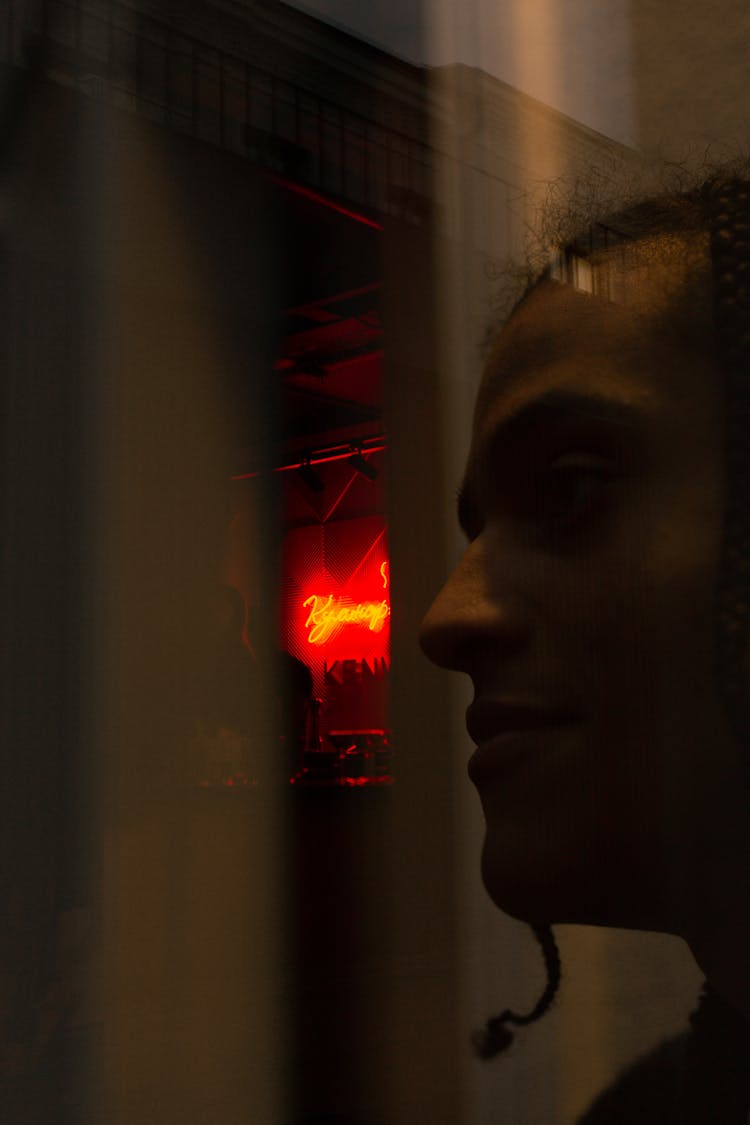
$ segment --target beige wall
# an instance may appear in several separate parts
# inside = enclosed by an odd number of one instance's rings
[[[708,157],[750,142],[750,73],[747,62],[750,45],[750,10],[741,0],[718,0],[710,4],[672,0],[632,0],[632,59],[635,108],[639,144],[650,153],[663,155],[666,159],[700,161],[708,145],[713,148]]]

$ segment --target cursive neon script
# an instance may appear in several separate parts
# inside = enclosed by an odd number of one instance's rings
[[[345,599],[336,598],[330,595],[311,595],[303,603],[304,608],[311,607],[305,625],[310,630],[307,639],[310,644],[322,645],[344,626],[353,625],[367,628],[373,632],[380,632],[390,614],[390,606],[386,601],[353,603]]]

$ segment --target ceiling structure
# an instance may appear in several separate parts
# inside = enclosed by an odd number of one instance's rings
[[[294,185],[279,185],[283,208],[284,257],[288,265],[288,305],[280,351],[274,366],[282,384],[282,435],[285,455],[325,444],[344,434],[354,437],[382,431],[382,364],[383,330],[381,314],[380,257],[381,228],[377,223],[314,193],[300,192]]]

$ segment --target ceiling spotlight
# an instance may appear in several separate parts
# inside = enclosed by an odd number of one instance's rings
[[[357,449],[351,456],[349,460],[353,467],[362,475],[366,477],[369,481],[373,482],[378,479],[379,474],[378,470],[367,460],[363,457],[361,449]]]
[[[318,494],[324,491],[325,485],[322,477],[313,468],[307,459],[298,467],[297,471],[305,484],[311,491]]]

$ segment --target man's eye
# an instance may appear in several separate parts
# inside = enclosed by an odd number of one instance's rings
[[[602,513],[608,498],[609,487],[617,475],[610,460],[598,455],[583,453],[572,453],[558,456],[546,466],[531,473],[520,489],[518,515],[531,531],[543,537],[556,538],[571,536],[591,530]]]

